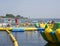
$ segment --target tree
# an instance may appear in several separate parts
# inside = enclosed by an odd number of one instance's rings
[[[16,17],[12,14],[6,14],[6,17],[10,17],[9,18],[11,17],[12,18]]]
[[[16,18],[22,18],[22,16],[21,15],[17,15]]]
[[[18,15],[16,17],[18,18],[22,16]]]

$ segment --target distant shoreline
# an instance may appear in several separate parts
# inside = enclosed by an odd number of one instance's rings
[[[24,16],[18,15],[14,16],[13,14],[7,14],[4,16],[0,16],[0,18],[13,18],[24,19],[29,19],[26,17],[22,17]]]

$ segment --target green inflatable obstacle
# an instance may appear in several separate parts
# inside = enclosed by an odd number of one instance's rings
[[[39,28],[39,26],[40,28],[39,23],[36,23],[34,24],[36,28]]]
[[[60,43],[60,23],[58,22],[58,23],[51,24],[49,25],[49,24],[46,25],[45,30],[41,31],[40,32],[43,38],[48,42],[51,42],[51,43]],[[52,25],[53,25],[53,26]],[[52,28],[51,27],[52,27]]]
[[[45,28],[46,23],[37,23],[35,24],[34,24],[36,28]]]

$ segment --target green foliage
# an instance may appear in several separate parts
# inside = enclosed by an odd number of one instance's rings
[[[20,15],[17,15],[16,18],[24,19],[26,18]]]
[[[20,15],[13,16],[15,15],[12,14],[6,14],[6,16],[0,16],[2,18],[13,18],[24,19],[29,19]]]
[[[21,18],[21,16],[19,15],[17,15],[16,18]]]
[[[6,17],[10,17],[9,18],[11,17],[13,18],[16,17],[12,14],[6,14]]]
[[[18,17],[22,17],[19,15],[15,16]]]

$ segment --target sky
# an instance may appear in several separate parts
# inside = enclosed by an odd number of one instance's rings
[[[25,17],[36,18],[60,18],[60,0],[0,0],[0,16],[2,16],[8,14],[12,14],[16,16],[16,15],[20,15]]]

